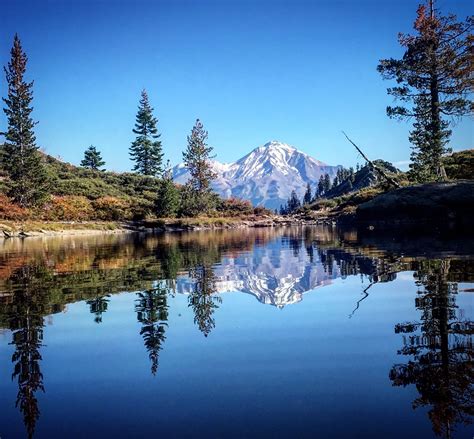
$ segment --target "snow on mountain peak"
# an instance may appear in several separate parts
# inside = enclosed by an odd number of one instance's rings
[[[249,200],[255,205],[262,205],[276,210],[280,205],[285,204],[293,188],[301,198],[306,188],[307,182],[311,185],[314,191],[320,176],[327,172],[332,178],[336,173],[338,166],[329,166],[313,158],[292,146],[279,141],[273,140],[255,149],[234,163],[223,164],[213,160],[211,163],[218,177],[213,183],[214,190],[224,197],[235,197]],[[190,175],[179,164],[173,170],[173,179],[179,183],[185,183]]]

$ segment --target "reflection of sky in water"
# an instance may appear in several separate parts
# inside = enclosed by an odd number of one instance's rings
[[[113,437],[199,437],[214,438],[362,437],[367,438],[434,437],[439,424],[441,438],[449,424],[451,438],[467,438],[473,426],[465,426],[460,418],[469,402],[469,369],[465,358],[472,358],[472,336],[460,333],[462,327],[448,324],[459,320],[472,325],[473,315],[472,284],[472,259],[451,255],[450,259],[413,259],[372,247],[369,251],[354,240],[343,245],[328,232],[321,241],[306,232],[287,239],[278,233],[259,236],[259,245],[247,245],[254,235],[201,235],[202,246],[188,239],[190,235],[131,241],[121,236],[105,240],[65,240],[67,250],[59,243],[33,247],[11,245],[9,254],[0,258],[1,303],[0,360],[0,431],[1,437],[24,437],[28,423],[38,438]],[[36,265],[46,260],[50,270],[33,270],[27,278],[19,275],[33,257]],[[177,274],[177,280],[159,278],[164,269]],[[16,364],[22,364],[23,375],[11,378]],[[34,409],[40,410],[36,421],[24,416]],[[21,362],[11,360],[17,352],[24,352]],[[36,379],[46,390],[32,389]],[[23,403],[15,406],[20,389]],[[42,334],[39,346],[31,343]],[[210,300],[220,296],[222,303]],[[204,338],[202,327],[209,329]]]

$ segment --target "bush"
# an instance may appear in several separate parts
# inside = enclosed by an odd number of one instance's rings
[[[228,199],[221,199],[217,206],[217,211],[223,216],[227,216],[231,217],[236,216],[248,215],[252,214],[254,209],[252,205],[249,201],[236,198],[232,198]]]
[[[253,211],[254,215],[261,216],[268,215],[272,215],[274,212],[262,206],[258,206],[253,209]]]
[[[91,202],[83,196],[52,196],[49,202],[44,207],[42,210],[42,218],[46,220],[78,221],[83,221],[93,219],[94,211]]]
[[[443,162],[447,176],[451,179],[474,179],[474,149],[469,150],[465,150],[454,153],[448,156],[443,158]]]
[[[130,203],[126,200],[109,196],[104,197],[92,201],[92,206],[95,212],[94,213],[95,219],[106,221],[115,221],[119,220],[130,219],[133,215]]]
[[[6,195],[0,194],[0,218],[6,220],[20,221],[28,219],[30,216],[30,210],[23,208],[18,205],[13,203]]]
[[[180,207],[180,194],[178,189],[170,178],[164,178],[161,183],[157,195],[154,207],[155,213],[158,217],[169,217],[171,218],[176,216]]]
[[[315,210],[325,209],[329,209],[333,208],[337,206],[337,202],[335,200],[331,199],[321,199],[317,201],[316,201],[314,205]]]

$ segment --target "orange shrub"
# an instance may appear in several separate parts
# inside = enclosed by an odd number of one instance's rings
[[[222,200],[217,210],[225,216],[231,216],[248,215],[253,213],[253,209],[252,205],[249,201],[236,198],[231,198]]]
[[[52,196],[50,201],[45,205],[42,211],[43,215],[43,219],[48,220],[71,221],[84,221],[93,219],[94,213],[91,202],[85,197],[68,195],[69,196]]]
[[[107,221],[130,219],[131,215],[130,203],[126,200],[119,198],[109,196],[105,196],[97,199],[92,202],[92,204],[95,214],[96,219]]]
[[[28,219],[31,213],[29,210],[18,205],[13,203],[6,195],[0,194],[0,218],[6,220],[19,221]]]

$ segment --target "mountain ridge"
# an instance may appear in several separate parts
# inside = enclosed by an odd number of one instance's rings
[[[257,206],[262,206],[273,209],[278,209],[280,205],[285,204],[290,195],[292,190],[296,191],[299,197],[303,197],[308,182],[314,191],[320,176],[327,173],[333,178],[340,166],[332,166],[318,160],[288,144],[274,140],[256,148],[233,163],[222,163],[212,159],[211,164],[217,176],[211,187],[220,195],[226,198],[234,197],[248,200]],[[182,163],[173,168],[173,178],[176,183],[185,184],[190,175]]]

